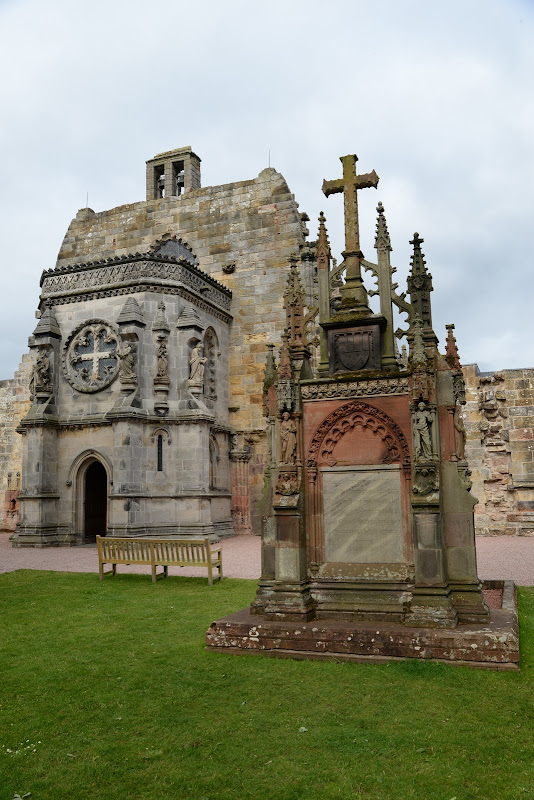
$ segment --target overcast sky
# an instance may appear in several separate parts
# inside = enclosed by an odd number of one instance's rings
[[[145,198],[145,160],[162,151],[190,144],[201,158],[203,186],[254,178],[269,162],[284,175],[301,208],[311,216],[311,239],[315,238],[317,215],[324,210],[335,256],[343,249],[342,199],[322,196],[321,180],[341,177],[340,155],[357,153],[360,172],[378,171],[380,187],[360,192],[362,248],[367,259],[374,260],[375,207],[380,199],[385,207],[401,289],[405,288],[412,234],[418,230],[434,282],[434,327],[443,346],[446,323],[454,322],[463,363],[477,362],[481,370],[534,366],[534,291],[531,230],[534,219],[534,3],[517,0],[380,0],[270,0],[266,2],[231,0],[154,0],[150,3],[133,0],[0,0],[0,195],[1,297],[0,378],[12,377],[34,328],[41,270],[53,267],[69,221],[87,201],[96,212]]]

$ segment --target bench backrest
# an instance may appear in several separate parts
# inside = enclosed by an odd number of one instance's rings
[[[207,564],[211,554],[209,539],[192,539],[188,540],[162,539],[120,538],[103,537],[97,536],[97,547],[100,560],[111,561],[118,563],[156,563],[161,566],[167,563],[181,563],[205,565]]]
[[[156,561],[160,564],[164,564],[165,561],[172,562],[177,562],[206,564],[209,557],[208,551],[209,547],[209,540],[153,540],[154,553]]]

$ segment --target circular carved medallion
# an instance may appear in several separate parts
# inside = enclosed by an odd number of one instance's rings
[[[95,319],[84,323],[73,331],[66,343],[63,355],[62,363],[64,376],[72,387],[81,392],[97,392],[107,387],[117,376],[119,369],[119,354],[120,346],[118,334],[110,323],[103,320]]]

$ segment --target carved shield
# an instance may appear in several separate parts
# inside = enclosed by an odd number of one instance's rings
[[[336,353],[338,363],[347,370],[354,371],[361,369],[366,365],[370,358],[372,347],[372,334],[369,330],[336,334],[335,338],[336,344]]]

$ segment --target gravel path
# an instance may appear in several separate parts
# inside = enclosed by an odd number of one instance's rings
[[[477,559],[480,579],[512,579],[517,585],[534,586],[534,537],[527,538],[502,536],[498,537],[477,537]],[[96,545],[39,549],[29,548],[12,548],[9,539],[9,534],[0,534],[0,573],[22,569],[32,569],[79,572],[98,572],[98,561]],[[222,540],[223,556],[223,570],[226,577],[257,579],[260,575],[261,566],[260,549],[260,538],[255,536],[239,536]],[[198,575],[205,576],[205,570],[192,568],[171,568],[169,574],[192,576]],[[150,574],[149,567],[120,566],[117,571]]]

